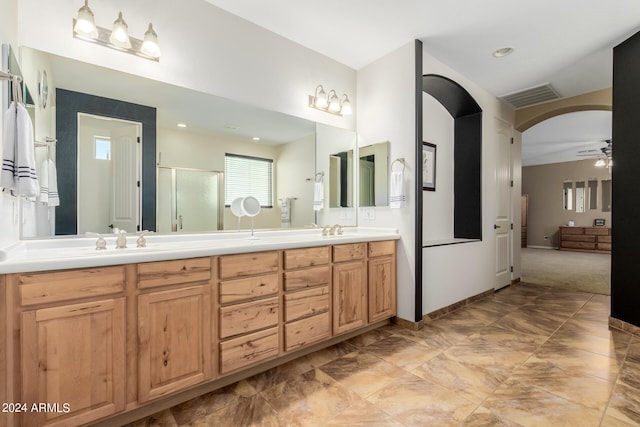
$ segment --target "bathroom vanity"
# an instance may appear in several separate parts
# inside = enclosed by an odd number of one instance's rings
[[[248,239],[241,233],[224,235],[150,236],[148,247],[115,250],[109,238],[107,251],[95,251],[89,239],[68,239],[57,242],[23,242],[5,253],[0,264],[0,289],[3,295],[0,306],[0,380],[8,386],[0,391],[0,401],[19,405],[1,414],[0,424],[12,426],[73,426],[104,420],[126,422],[225,385],[384,324],[396,313],[396,241],[399,237],[395,231],[355,229],[341,236],[322,237],[319,230],[256,233],[258,239]],[[38,412],[33,405],[50,405]]]

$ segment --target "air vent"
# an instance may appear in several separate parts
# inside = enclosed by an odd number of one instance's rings
[[[516,108],[521,108],[553,100],[561,98],[560,96],[552,86],[549,83],[542,85],[505,95],[499,98],[507,102]]]

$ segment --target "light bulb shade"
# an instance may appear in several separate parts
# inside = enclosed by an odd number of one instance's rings
[[[121,48],[127,49],[131,49],[131,44],[128,33],[128,27],[122,16],[122,12],[119,12],[118,18],[114,22],[112,31],[110,37],[110,42],[114,45]]]
[[[340,112],[340,102],[335,91],[331,90],[329,94],[329,103],[328,110],[331,112],[336,113]]]
[[[605,165],[605,161],[602,159],[598,159],[595,164],[596,167],[604,167]]]
[[[85,37],[96,38],[98,37],[98,32],[95,23],[94,14],[88,6],[88,0],[85,0],[85,4],[78,10],[78,15],[74,25],[74,32],[80,35]]]
[[[346,94],[342,95],[344,97],[340,105],[340,113],[343,115],[352,115],[352,110],[349,99],[348,98]]]
[[[152,24],[150,22],[148,29],[145,33],[143,42],[141,48],[141,52],[146,55],[153,58],[159,58],[161,55],[160,49],[158,43],[158,38],[156,33],[153,28]]]
[[[315,94],[315,105],[317,108],[321,108],[323,109],[327,108],[328,104],[328,100],[327,95],[322,86],[323,85],[319,85],[316,87]]]

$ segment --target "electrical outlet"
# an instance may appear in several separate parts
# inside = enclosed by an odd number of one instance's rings
[[[341,220],[351,220],[352,218],[352,213],[351,209],[342,209],[340,210],[340,214],[339,216]]]
[[[548,240],[548,236],[543,236],[544,241],[545,240]]]
[[[375,209],[373,208],[361,208],[361,211],[363,220],[375,220]]]

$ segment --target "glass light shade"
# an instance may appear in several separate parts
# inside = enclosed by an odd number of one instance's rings
[[[349,99],[348,98],[346,94],[343,94],[344,98],[341,103],[340,112],[343,115],[352,115],[352,110]]]
[[[316,89],[315,102],[315,106],[318,108],[327,108],[328,104],[328,99],[326,93],[323,88],[322,85],[318,85]]]
[[[340,112],[340,102],[334,90],[331,90],[331,91],[329,95],[329,103],[328,110],[334,113],[336,113]]]
[[[598,159],[595,164],[596,167],[604,167],[605,165],[605,161],[602,159]]]
[[[122,12],[119,12],[118,18],[114,22],[112,31],[110,37],[110,42],[114,45],[121,48],[129,49],[131,48],[131,44],[128,33],[128,27],[122,16]]]
[[[94,14],[88,6],[88,0],[85,0],[85,4],[78,10],[78,15],[74,27],[74,31],[78,34],[86,37],[97,38],[98,34],[97,29],[95,23]]]
[[[145,33],[143,42],[141,48],[141,52],[153,58],[159,58],[161,55],[160,48],[159,48],[157,35],[153,28],[150,22],[148,29]]]

